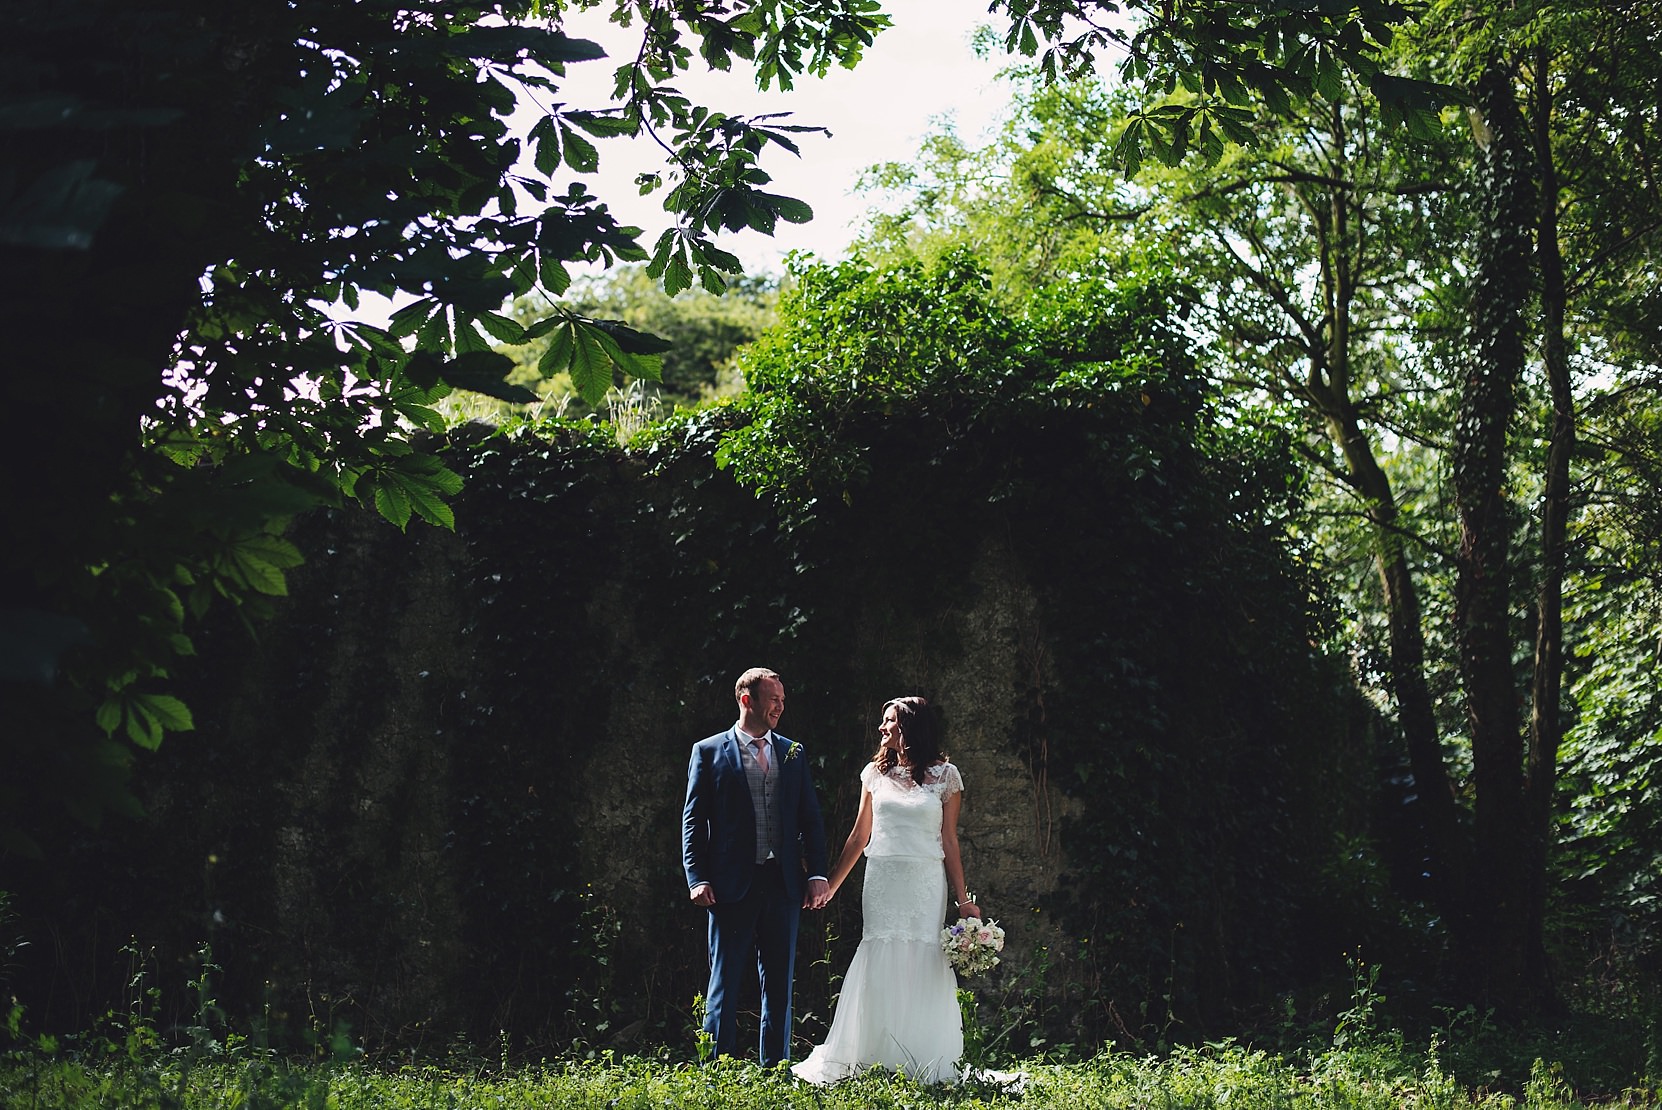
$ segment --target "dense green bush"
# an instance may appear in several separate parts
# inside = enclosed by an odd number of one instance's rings
[[[1051,286],[1018,318],[996,307],[983,275],[963,256],[931,268],[876,270],[853,264],[803,273],[782,307],[786,322],[747,352],[749,423],[725,437],[716,458],[810,526],[880,538],[886,526],[930,537],[929,558],[908,557],[891,588],[928,608],[952,604],[964,558],[996,531],[1038,587],[1040,642],[1026,645],[1014,743],[1042,783],[1059,788],[1072,804],[1059,829],[1071,865],[1055,903],[1074,942],[1073,1036],[1108,1031],[1138,1039],[1218,1027],[1228,1009],[1294,989],[1337,967],[1339,944],[1373,949],[1390,934],[1393,905],[1362,907],[1362,882],[1350,859],[1367,848],[1368,713],[1349,697],[1345,673],[1321,655],[1323,598],[1291,527],[1303,480],[1287,441],[1221,426],[1181,333],[1187,290],[1157,274],[1119,283],[1086,276]],[[844,571],[829,581],[867,581]]]

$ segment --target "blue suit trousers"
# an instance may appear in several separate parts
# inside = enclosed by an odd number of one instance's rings
[[[704,1025],[719,1055],[737,1055],[737,1007],[749,967],[758,969],[762,1002],[759,1059],[765,1068],[788,1060],[792,1012],[791,991],[800,913],[800,897],[789,896],[778,860],[755,865],[757,871],[746,895],[733,903],[718,903],[708,909],[710,969]]]

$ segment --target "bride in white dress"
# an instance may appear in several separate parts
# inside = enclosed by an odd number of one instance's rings
[[[833,896],[864,853],[867,861],[862,901],[863,937],[848,970],[827,1039],[791,1070],[800,1078],[818,1084],[832,1083],[874,1066],[902,1072],[922,1082],[954,1082],[960,1077],[963,1040],[955,977],[939,944],[950,892],[959,916],[981,916],[966,887],[956,833],[963,787],[959,770],[941,753],[939,717],[923,698],[907,697],[887,702],[880,727],[882,745],[861,776],[863,789],[858,817],[830,876]]]

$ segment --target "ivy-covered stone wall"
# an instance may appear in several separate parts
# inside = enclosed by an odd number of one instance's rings
[[[414,524],[407,535],[356,511],[300,519],[292,535],[308,555],[277,618],[249,632],[226,620],[183,681],[199,727],[141,764],[146,817],[66,844],[59,856],[13,880],[25,932],[42,941],[17,987],[42,1025],[74,1028],[121,996],[131,971],[117,949],[132,936],[174,998],[208,943],[225,1011],[288,1042],[341,1027],[371,1045],[426,1050],[509,1041],[533,1052],[660,1042],[687,1048],[704,970],[703,916],[686,901],[677,840],[689,745],[733,721],[732,679],[751,664],[780,670],[789,696],[781,731],[807,744],[834,846],[847,835],[882,701],[914,692],[939,702],[968,785],[962,831],[969,881],[1011,938],[1006,964],[976,986],[988,1027],[1083,1045],[1220,1034],[1331,973],[1367,938],[1365,847],[1374,763],[1370,721],[1322,644],[1320,588],[1285,527],[1296,474],[1285,445],[1230,432],[1215,422],[1153,294],[1133,291],[1059,346],[1064,365],[972,303],[952,318],[983,320],[951,341],[983,361],[978,379],[951,360],[933,377],[886,347],[891,384],[840,374],[822,352],[831,331],[805,325],[769,340],[781,367],[819,365],[818,378],[753,367],[754,400],[671,422],[627,451],[583,428],[461,429],[441,449],[465,481],[453,534]],[[817,1037],[860,931],[854,887],[803,928],[797,1033]],[[923,342],[905,324],[865,318],[973,298],[974,276],[951,272],[926,296],[900,286],[832,288],[851,343]]]
[[[454,534],[418,527],[406,536],[360,512],[305,518],[294,532],[309,557],[279,618],[256,633],[221,628],[192,683],[199,731],[169,744],[143,771],[149,815],[134,827],[80,846],[65,919],[55,922],[73,995],[94,998],[122,970],[110,946],[131,934],[182,978],[196,943],[211,942],[226,1006],[268,1018],[280,1036],[342,1021],[371,1042],[438,1046],[460,1036],[488,1042],[500,1028],[529,1044],[684,1042],[703,968],[701,914],[686,903],[678,861],[679,813],[690,742],[731,723],[733,676],[755,662],[781,670],[790,695],[782,731],[808,744],[834,845],[846,835],[882,701],[920,691],[945,707],[951,748],[969,783],[962,833],[971,883],[1011,935],[1007,965],[982,987],[987,1006],[1020,1010],[1074,1038],[1144,1033],[1155,1022],[1199,1023],[1298,982],[1310,915],[1318,915],[1335,829],[1358,824],[1366,790],[1365,748],[1327,663],[1304,650],[1301,673],[1256,674],[1288,648],[1226,575],[1200,575],[1232,543],[1230,559],[1274,557],[1241,535],[1177,542],[1202,522],[1171,519],[1160,535],[1054,441],[1021,461],[1048,497],[994,501],[979,474],[933,466],[903,434],[873,442],[875,482],[833,519],[788,536],[773,511],[689,449],[658,474],[618,451],[495,436],[457,445],[451,458],[468,476]],[[859,934],[854,887],[804,929],[799,1005],[812,1037]]]

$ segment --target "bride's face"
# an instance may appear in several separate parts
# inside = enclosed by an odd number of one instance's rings
[[[903,733],[897,719],[897,712],[895,706],[888,706],[885,711],[879,727],[883,747],[900,754],[905,753],[905,745]]]

